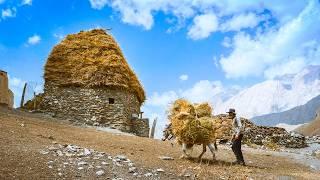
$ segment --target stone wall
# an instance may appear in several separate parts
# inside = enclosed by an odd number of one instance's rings
[[[7,73],[3,71],[0,70],[0,104],[7,106],[11,108],[13,108],[13,93],[9,90],[8,85],[8,80]]]
[[[148,137],[149,128],[149,124],[148,120],[132,119],[132,114],[140,114],[140,105],[136,95],[125,90],[102,88],[92,88],[70,87],[57,87],[50,83],[46,82],[43,97],[39,107],[42,110],[47,112],[54,113],[59,117],[66,118],[70,118],[76,121],[90,125],[96,125],[109,127],[121,130],[122,131],[136,134],[140,136]],[[110,98],[114,99],[114,103],[110,105]]]

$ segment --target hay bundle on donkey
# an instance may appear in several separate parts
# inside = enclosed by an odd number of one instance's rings
[[[206,103],[196,104],[194,105],[197,117],[199,118],[204,117],[211,117],[213,113],[213,109],[207,101]]]
[[[175,101],[169,113],[169,119],[172,124],[173,135],[177,137],[179,143],[181,143],[183,148],[183,153],[184,153],[183,157],[188,157],[190,156],[186,153],[187,147],[191,147],[196,144],[203,144],[203,151],[198,158],[201,159],[202,155],[206,152],[206,146],[208,146],[213,156],[213,160],[215,157],[213,145],[216,141],[215,134],[215,129],[213,125],[212,117],[206,117],[197,118],[197,113],[194,106],[188,101],[184,99],[179,99]],[[207,112],[203,114],[208,114]]]

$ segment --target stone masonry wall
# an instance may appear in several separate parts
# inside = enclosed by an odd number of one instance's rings
[[[0,71],[0,105],[4,105],[9,107],[12,108],[13,108],[13,93],[9,90],[8,85],[8,80],[7,73],[1,70]]]
[[[79,122],[91,125],[96,125],[110,127],[121,130],[121,131],[133,133],[139,136],[147,137],[149,130],[149,124],[148,120],[138,119],[132,119],[132,114],[139,114],[140,110],[140,105],[137,98],[134,94],[124,90],[115,89],[99,88],[62,87],[58,87],[47,82],[45,85],[44,95],[41,103],[40,104],[40,109],[44,111],[54,113],[59,117],[69,117]],[[114,104],[109,104],[109,98],[114,98]]]

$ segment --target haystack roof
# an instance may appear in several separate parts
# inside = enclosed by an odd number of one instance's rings
[[[140,102],[143,103],[145,99],[145,92],[137,77],[126,61],[122,52],[113,37],[104,30],[100,29],[96,29],[88,31],[82,31],[76,34],[69,35],[59,44],[54,47],[45,65],[45,72],[44,74],[45,82],[51,82],[58,86],[69,86],[92,87],[102,87],[119,88],[131,91],[136,94]]]

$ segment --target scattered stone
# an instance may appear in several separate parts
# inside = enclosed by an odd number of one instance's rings
[[[89,163],[82,161],[78,163],[78,166],[87,165]]]
[[[128,164],[129,167],[133,167],[134,165],[135,164],[131,162],[129,163]]]
[[[50,153],[47,151],[42,150],[41,149],[40,154],[46,155]]]
[[[91,154],[90,150],[85,148],[83,153],[85,157],[86,156],[91,155]]]
[[[174,158],[167,156],[160,156],[159,158],[163,160],[174,160]]]
[[[22,127],[25,127],[25,125],[23,124],[19,125]]]
[[[105,162],[101,162],[102,165],[109,165],[109,163]]]
[[[63,155],[62,151],[58,150],[57,152],[56,150],[57,155],[59,156],[63,156]]]
[[[135,173],[137,170],[137,168],[135,167],[130,167],[129,169],[129,173]]]
[[[101,176],[106,173],[102,170],[100,170],[96,172],[97,177],[98,176]]]
[[[127,160],[127,157],[123,155],[117,155],[115,158],[120,160],[123,161]]]
[[[147,173],[143,175],[146,177],[152,177],[154,175],[151,173]]]

